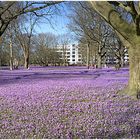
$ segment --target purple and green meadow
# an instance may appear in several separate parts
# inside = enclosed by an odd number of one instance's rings
[[[64,138],[62,139],[71,138],[80,138],[78,139],[87,138],[140,138],[140,101],[132,99],[132,98],[126,95],[122,95],[117,92],[125,87],[128,82],[128,68],[123,68],[116,72],[113,68],[99,69],[92,69],[88,70],[84,67],[32,67],[28,70],[21,69],[12,71],[6,70],[0,70],[0,139],[4,138],[8,139],[17,138],[21,139],[28,138],[42,139],[45,138]]]

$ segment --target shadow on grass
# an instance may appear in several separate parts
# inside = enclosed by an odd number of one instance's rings
[[[10,84],[15,83],[22,82],[26,82],[42,80],[61,80],[74,79],[74,80],[82,78],[85,79],[90,79],[94,80],[100,76],[101,75],[109,74],[112,75],[116,74],[116,70],[115,72],[114,69],[101,69],[87,70],[83,68],[75,67],[77,68],[72,69],[72,67],[66,67],[66,69],[60,70],[57,68],[52,67],[46,68],[40,67],[36,67],[37,68],[32,68],[29,70],[25,70],[21,69],[12,71],[8,71],[7,68],[4,70],[0,71],[0,85]],[[127,69],[120,69],[122,70],[118,71],[119,73],[124,72],[129,70]],[[52,69],[50,68],[54,68],[53,71],[48,69]],[[41,68],[41,72],[40,69],[40,68]]]

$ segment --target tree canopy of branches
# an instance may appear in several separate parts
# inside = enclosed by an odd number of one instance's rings
[[[52,8],[53,5],[60,3],[60,1],[51,1],[53,2],[47,1],[32,2],[28,1],[0,1],[0,36],[2,36],[2,35],[12,20],[16,19],[20,16],[27,13],[32,13],[36,16],[41,17],[49,14],[54,11],[55,8]]]
[[[16,23],[15,21],[14,27],[14,30],[16,37],[17,42],[22,49],[23,50],[24,60],[24,67],[28,69],[29,67],[29,61],[30,51],[32,44],[33,41],[32,40],[34,29],[36,24],[38,20],[38,18],[35,18],[31,15],[33,14],[28,14],[21,19],[23,20],[19,19]],[[29,18],[29,21],[26,20]],[[27,23],[29,24],[27,27]],[[23,19],[24,18],[26,19]]]
[[[33,46],[35,46],[32,49],[31,53],[31,57],[32,63],[42,65],[42,66],[55,65],[55,66],[60,64],[60,54],[57,52],[56,47],[58,43],[58,37],[55,35],[51,33],[43,33],[36,35],[33,40],[34,40]]]
[[[71,22],[69,26],[70,30],[72,30],[76,35],[76,36],[80,42],[81,43],[83,44],[82,47],[85,43],[85,48],[87,48],[87,51],[84,52],[87,53],[87,66],[89,65],[89,61],[93,63],[93,59],[94,59],[96,59],[96,56],[97,54],[97,62],[94,60],[94,64],[95,64],[95,62],[99,69],[100,68],[101,68],[103,63],[105,63],[104,58],[105,60],[106,50],[107,45],[106,42],[110,39],[110,35],[111,35],[113,31],[112,30],[108,25],[99,15],[95,10],[91,9],[89,4],[85,2],[76,2],[71,5],[73,5],[72,8],[74,14],[73,14],[70,16]],[[93,55],[94,54],[89,52],[95,52],[96,50],[96,54]],[[88,60],[89,59],[91,60]]]

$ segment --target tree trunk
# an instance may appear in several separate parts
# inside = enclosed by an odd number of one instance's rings
[[[98,51],[97,54],[98,52],[97,57],[97,66],[98,68],[102,68],[101,64],[102,60],[102,56],[101,43],[100,43],[98,47]]]
[[[0,66],[2,66],[2,58],[1,54],[2,52],[0,47]]]
[[[90,57],[90,53],[89,42],[87,45],[87,60],[86,64],[88,69],[89,69],[89,63]]]
[[[13,70],[13,54],[12,41],[10,41],[10,70]]]
[[[129,82],[128,86],[129,94],[134,95],[138,95],[136,94],[140,93],[140,53],[139,55],[140,51],[140,47],[138,46],[134,47],[133,49],[133,47],[129,48]]]
[[[24,60],[24,67],[27,69],[29,69],[29,53],[27,53],[26,55],[25,53]]]
[[[125,57],[121,56],[121,67],[124,67],[124,58]]]
[[[62,50],[63,48],[63,54],[62,52],[63,57],[62,55],[63,61],[63,66],[66,66],[66,49],[64,44],[63,46]]]
[[[27,69],[29,69],[29,47],[30,49],[29,45],[27,46],[25,46],[24,59],[24,67]]]
[[[98,54],[97,61],[97,67],[99,68],[103,67],[101,65],[102,60],[101,62],[101,56],[102,55]]]

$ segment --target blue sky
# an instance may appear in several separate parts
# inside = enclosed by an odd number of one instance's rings
[[[63,17],[60,17],[60,16],[56,18],[55,17],[54,21],[50,22],[52,23],[52,25],[49,23],[48,22],[39,24],[39,26],[36,26],[36,32],[40,33],[44,32],[42,33],[49,32],[53,33],[57,35],[58,34],[63,34],[67,32],[68,30],[66,26],[67,26],[68,21],[69,20]]]
[[[53,17],[51,19],[51,24],[47,21],[46,20],[42,21],[46,23],[39,23],[39,26],[36,26],[36,32],[38,33],[42,33],[49,32],[53,33],[57,35],[62,34],[66,34],[64,33],[71,32],[66,28],[68,27],[66,27],[69,22],[69,20],[67,16],[67,14],[69,14],[71,12],[67,6],[63,4],[61,8],[61,6],[59,7],[60,11],[59,15],[55,14],[57,15],[53,15]],[[51,25],[52,23],[52,27]]]
[[[36,26],[35,28],[35,32],[38,33],[45,33],[49,32],[54,34],[57,35],[61,35],[65,34],[69,36],[67,37],[70,38],[72,44],[73,43],[77,43],[77,39],[75,39],[75,34],[68,29],[67,26],[70,21],[68,17],[69,14],[73,14],[72,13],[70,6],[71,5],[66,4],[62,4],[62,7],[60,4],[59,8],[60,12],[59,10],[59,14],[53,15],[51,19],[51,24],[48,21],[44,20],[42,24],[42,22],[39,22],[39,26]],[[52,24],[52,26],[50,25]]]

